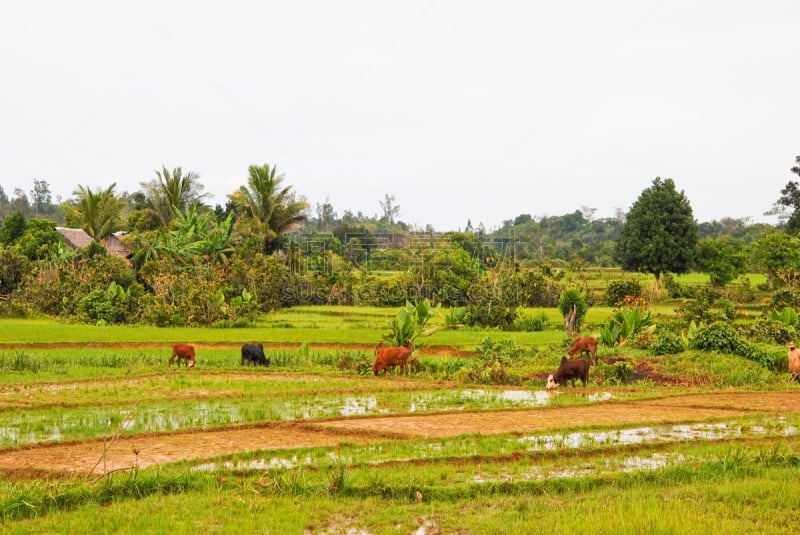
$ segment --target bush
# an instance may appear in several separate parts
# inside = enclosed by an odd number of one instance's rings
[[[794,327],[782,322],[764,318],[758,318],[747,330],[747,337],[756,341],[766,343],[774,343],[785,344],[792,340],[796,339],[796,330]]]
[[[610,306],[620,306],[626,303],[626,298],[632,298],[637,299],[641,297],[642,291],[641,284],[636,280],[617,280],[609,282],[605,295],[605,301]]]
[[[650,346],[650,353],[655,356],[677,354],[682,352],[687,348],[682,337],[670,331],[666,331],[657,336],[655,343]]]
[[[495,287],[479,284],[471,286],[469,293],[471,298],[466,308],[464,320],[467,325],[487,327],[497,327],[503,330],[509,330],[515,321],[517,313],[516,308],[507,301],[507,295]]]
[[[776,310],[781,309],[785,307],[800,308],[800,289],[793,287],[784,287],[773,294],[771,298],[770,308]]]
[[[525,314],[518,315],[514,322],[514,330],[525,332],[539,332],[545,329],[547,322],[547,317],[544,312],[540,312],[536,315],[532,316]]]
[[[734,353],[739,356],[746,358],[759,364],[765,368],[775,370],[776,366],[775,360],[773,356],[765,350],[747,342],[741,341],[737,347]]]
[[[670,298],[676,299],[685,298],[693,298],[696,296],[696,292],[695,288],[689,285],[682,284],[676,280],[672,274],[666,273],[661,278],[661,285],[667,292]]]
[[[31,263],[28,258],[23,255],[17,247],[8,247],[0,246],[0,295],[6,295],[12,293],[17,287],[23,279],[24,275],[31,270]]]
[[[756,299],[756,291],[752,286],[749,279],[746,277],[741,277],[740,279],[732,283],[728,284],[725,290],[725,293],[729,299],[739,303],[753,303]]]
[[[612,365],[604,367],[602,375],[604,384],[619,385],[623,385],[627,383],[632,376],[632,370],[628,363],[624,362],[618,362]]]
[[[470,380],[478,383],[489,384],[509,384],[518,385],[522,384],[522,378],[517,374],[512,372],[510,368],[518,363],[524,353],[524,349],[512,339],[508,339],[495,343],[489,338],[485,338],[476,350],[476,357],[473,361],[473,365],[468,375]]]
[[[512,301],[519,306],[538,307],[553,307],[557,306],[562,287],[561,283],[555,279],[551,271],[543,267],[535,270],[525,269],[514,273],[511,277],[506,291],[513,293],[517,297]]]
[[[688,300],[678,308],[677,314],[688,324],[692,322],[709,324],[721,321],[727,321],[731,322],[735,319],[737,312],[734,303],[726,299],[719,299],[716,292],[709,288],[704,288],[695,292],[695,298]]]
[[[133,271],[123,259],[110,255],[97,254],[88,258],[82,253],[73,256],[62,258],[56,262],[41,263],[27,275],[11,297],[22,305],[48,315],[85,319],[86,308],[81,309],[81,300],[97,289],[108,289],[112,284],[128,294],[130,311],[136,310],[139,298],[144,291],[142,285],[137,282]],[[90,298],[95,301],[102,298],[97,295]],[[97,308],[92,305],[88,305],[90,309]]]
[[[692,340],[692,348],[707,351],[717,351],[734,354],[740,343],[739,335],[732,325],[722,321],[717,321],[704,328],[700,328]]]
[[[775,358],[766,351],[742,340],[736,330],[726,322],[717,322],[707,327],[699,329],[692,340],[692,348],[708,351],[716,351],[734,354],[755,362],[768,369],[775,369],[776,364]]]

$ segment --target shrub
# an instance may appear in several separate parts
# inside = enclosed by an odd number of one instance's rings
[[[795,339],[797,335],[795,327],[782,322],[766,318],[758,318],[748,328],[746,332],[748,337],[753,340],[765,343],[774,343],[785,344]]]
[[[605,295],[605,301],[610,306],[621,306],[626,302],[626,298],[633,298],[637,299],[641,297],[642,291],[642,286],[637,280],[631,279],[629,280],[617,280],[609,282]]]
[[[451,307],[447,315],[445,315],[444,320],[445,328],[455,328],[463,325],[465,317],[466,311],[465,307]]]
[[[696,289],[689,285],[681,284],[671,273],[665,273],[661,278],[661,285],[667,292],[670,298],[676,299],[685,298],[694,298],[696,295]]]
[[[94,290],[82,297],[78,303],[77,310],[80,318],[91,322],[114,323],[124,323],[132,316],[130,293],[112,281],[106,290],[100,289]]]
[[[692,347],[696,349],[707,351],[717,351],[729,353],[735,353],[740,343],[739,335],[732,325],[722,321],[717,321],[704,328],[700,328],[692,340]]]
[[[525,332],[537,332],[542,331],[545,329],[547,322],[547,317],[544,312],[540,312],[533,316],[522,314],[518,315],[514,322],[514,330]]]
[[[632,370],[628,363],[624,362],[618,362],[612,365],[604,367],[602,374],[604,383],[615,385],[623,385],[627,383],[632,376]]]
[[[225,262],[223,269],[219,271],[221,275],[221,287],[226,297],[230,299],[241,295],[244,290],[254,295],[258,310],[262,312],[269,312],[280,308],[287,293],[291,293],[293,289],[289,284],[289,271],[286,265],[281,262],[273,255],[267,256],[259,253],[248,258],[235,255]]]
[[[538,307],[553,307],[557,306],[562,287],[561,283],[555,279],[551,271],[545,268],[540,268],[535,270],[525,269],[514,273],[510,278],[507,291],[515,295],[514,303],[521,306]]]
[[[523,383],[519,375],[511,371],[511,367],[517,364],[525,350],[512,339],[508,339],[495,343],[489,338],[485,338],[476,349],[476,356],[472,364],[472,368],[468,374],[470,381],[486,384],[510,384],[519,385]]]
[[[516,308],[507,301],[507,294],[492,285],[476,284],[469,289],[470,300],[466,306],[465,321],[468,325],[487,327],[497,327],[503,330],[507,330],[512,326],[517,314]]]
[[[725,293],[729,299],[739,303],[751,303],[755,301],[757,296],[755,289],[751,285],[750,280],[746,277],[741,277],[740,279],[732,283],[728,284],[725,290]]]
[[[781,309],[785,307],[800,308],[800,289],[791,286],[780,289],[774,292],[771,298],[770,308],[774,310]]]
[[[727,321],[732,322],[735,318],[737,314],[735,304],[726,299],[719,299],[716,292],[710,288],[704,288],[695,293],[695,298],[688,300],[678,308],[677,314],[688,324],[693,321],[697,323],[704,323],[709,324],[720,321]]]
[[[746,358],[759,364],[765,368],[774,370],[776,366],[775,360],[772,355],[765,350],[754,345],[741,340],[734,353],[739,356]]]
[[[86,308],[81,309],[81,300],[96,290],[105,291],[112,283],[124,292],[129,292],[129,311],[135,311],[140,297],[144,291],[142,287],[135,279],[135,274],[122,258],[99,254],[88,257],[83,254],[76,255],[62,258],[53,263],[41,263],[26,276],[12,297],[22,305],[45,314],[85,319]],[[90,298],[96,301],[103,298],[98,294]]]
[[[31,267],[31,263],[29,259],[21,253],[18,247],[10,246],[0,246],[0,294],[5,295],[10,294],[20,283],[23,279],[24,275],[30,271]]]
[[[726,322],[716,322],[704,328],[699,329],[692,341],[692,348],[708,351],[716,351],[734,354],[755,362],[766,368],[775,369],[775,358],[768,352],[752,344],[743,341],[735,329]]]
[[[650,346],[650,353],[656,356],[676,354],[683,352],[686,348],[683,338],[677,334],[669,331],[665,331],[660,333],[655,342]]]
[[[221,268],[198,259],[197,264],[177,265],[171,260],[165,258],[145,263],[141,271],[142,278],[152,290],[152,294],[148,294],[142,298],[140,308],[144,321],[160,326],[173,325],[208,325],[224,320],[231,320],[235,319],[232,309],[225,301],[225,295],[219,287],[219,281],[224,278]]]
[[[377,278],[373,277],[363,283],[355,285],[353,293],[355,294],[357,304],[365,304],[379,306],[403,306],[409,299],[408,283],[409,283],[407,274],[403,273],[397,276]]]

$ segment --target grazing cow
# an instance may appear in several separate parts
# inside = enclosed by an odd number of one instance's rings
[[[790,382],[800,382],[800,350],[797,349],[793,341],[788,344],[789,349],[788,352],[788,370],[790,374]]]
[[[265,356],[263,349],[263,344],[259,343],[260,344],[244,344],[241,349],[241,365],[247,364],[269,366],[271,361]]]
[[[189,367],[194,367],[195,363],[195,350],[193,345],[180,343],[173,346],[171,357],[169,359],[168,366],[170,366],[177,356],[177,366],[180,367],[182,360]]]
[[[581,379],[584,388],[588,381],[590,362],[582,358],[572,359],[568,359],[563,356],[560,365],[557,371],[553,374],[549,375],[546,388],[549,390],[561,386],[565,386],[567,382],[571,382],[573,387],[575,386],[575,379]]]
[[[393,347],[382,347],[382,341],[376,348],[376,359],[372,369],[376,376],[382,371],[399,366],[404,375],[408,374],[409,359],[414,351],[414,346],[413,341],[409,341],[407,346]]]
[[[573,356],[579,353],[582,357],[584,353],[589,353],[593,358],[594,364],[597,364],[597,340],[592,337],[579,337],[574,342],[572,346],[568,349],[568,355]]]

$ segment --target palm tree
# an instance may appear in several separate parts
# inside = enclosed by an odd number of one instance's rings
[[[113,193],[117,183],[113,183],[104,190],[98,187],[97,191],[93,191],[90,187],[78,186],[73,193],[75,197],[71,204],[64,205],[68,224],[77,226],[85,231],[97,242],[120,228],[122,210],[125,206],[125,202]]]
[[[175,217],[177,212],[200,205],[202,200],[208,197],[208,193],[203,193],[205,187],[199,183],[199,176],[195,173],[189,172],[184,175],[181,167],[177,167],[170,171],[163,165],[161,171],[155,170],[157,178],[150,181],[140,183],[151,208],[158,216],[163,226],[167,226]]]
[[[263,241],[263,247],[265,252],[275,249],[280,243],[280,238],[309,218],[306,212],[310,205],[305,201],[298,201],[291,191],[292,186],[280,187],[285,178],[284,174],[277,174],[276,167],[265,163],[263,166],[251,165],[249,169],[248,186],[242,186],[234,193],[228,196],[238,208],[246,213],[249,220],[255,226],[255,231]]]

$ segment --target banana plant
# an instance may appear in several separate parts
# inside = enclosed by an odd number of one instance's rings
[[[798,314],[795,310],[790,307],[785,307],[779,312],[774,310],[770,312],[769,317],[769,321],[777,321],[791,327],[796,327],[798,323]]]
[[[423,328],[434,315],[429,299],[424,300],[416,303],[407,302],[405,307],[398,312],[393,320],[388,323],[390,331],[383,336],[384,340],[396,346],[407,346],[410,341],[412,341],[422,334]]]
[[[640,334],[645,333],[651,333],[655,331],[656,327],[652,320],[650,312],[643,314],[636,308],[616,311],[601,329],[600,338],[604,345],[612,346],[617,345],[624,346],[630,341]]]

